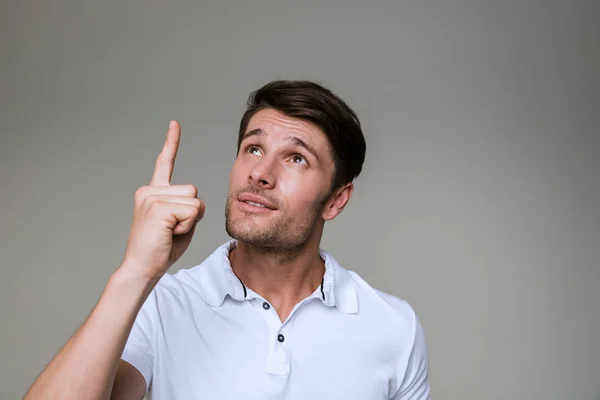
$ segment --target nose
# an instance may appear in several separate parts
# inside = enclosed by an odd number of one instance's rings
[[[276,178],[276,166],[273,160],[270,160],[267,156],[263,156],[256,163],[250,171],[248,179],[252,183],[257,186],[267,189],[271,189],[275,186]]]

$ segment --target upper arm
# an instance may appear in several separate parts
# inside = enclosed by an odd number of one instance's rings
[[[120,359],[111,393],[110,400],[131,400],[141,400],[144,398],[146,391],[146,383],[144,378],[138,370],[126,361]]]
[[[404,379],[398,392],[393,400],[431,400],[430,388],[428,378],[428,351],[424,331],[418,319],[415,314],[414,319],[414,337],[412,346],[405,372]]]
[[[137,315],[124,347],[119,363],[111,396],[111,399],[136,399],[141,400],[147,391],[153,378],[154,350],[155,347],[154,332],[158,314],[155,287],[146,300]]]

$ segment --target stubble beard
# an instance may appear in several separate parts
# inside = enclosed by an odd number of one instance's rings
[[[280,208],[276,212],[281,213],[278,217],[265,226],[258,228],[251,222],[256,216],[242,212],[235,217],[232,213],[232,205],[238,198],[237,193],[228,196],[225,209],[226,229],[229,236],[259,251],[282,256],[286,259],[291,258],[304,249],[311,234],[314,230],[326,203],[327,197],[315,203],[302,215],[286,215],[284,210]]]

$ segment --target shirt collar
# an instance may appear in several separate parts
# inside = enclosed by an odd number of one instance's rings
[[[227,295],[236,300],[241,301],[248,300],[254,296],[249,296],[242,283],[234,273],[231,267],[228,256],[230,251],[237,246],[237,241],[233,239],[221,245],[202,263],[193,268],[186,270],[185,274],[190,276],[206,302],[212,306],[221,306]],[[326,306],[335,306],[340,313],[358,313],[357,295],[351,273],[345,269],[326,251],[320,248],[320,255],[325,263],[325,271],[322,286],[324,296],[320,298]]]

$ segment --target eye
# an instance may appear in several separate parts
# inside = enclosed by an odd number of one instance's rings
[[[257,155],[261,156],[260,151],[260,150],[258,146],[254,145],[250,145],[246,148],[246,152],[249,153]]]
[[[306,160],[303,156],[296,154],[297,155],[293,155],[291,159],[293,163],[297,163],[299,164],[303,163],[306,164]]]

